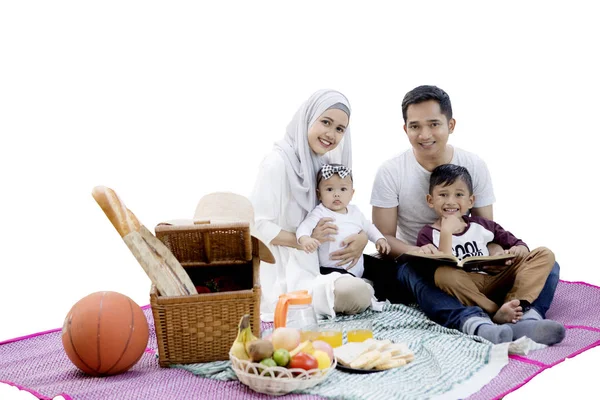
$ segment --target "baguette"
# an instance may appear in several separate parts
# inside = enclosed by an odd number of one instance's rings
[[[124,204],[112,189],[102,186],[97,186],[92,190],[92,195],[104,212],[128,247],[162,296],[177,296],[198,294],[195,286],[187,273],[168,248],[139,222],[137,218]]]
[[[140,230],[140,223],[132,212],[126,208],[124,204],[113,190],[104,186],[97,186],[92,190],[92,195],[98,204],[102,209],[121,237],[124,237],[132,232]]]

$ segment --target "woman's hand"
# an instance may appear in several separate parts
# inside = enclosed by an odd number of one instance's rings
[[[345,269],[348,270],[355,266],[358,261],[363,254],[363,251],[368,242],[368,237],[365,231],[356,234],[350,235],[339,244],[344,247],[330,254],[330,259],[335,260],[341,260],[335,266],[343,266],[350,263]]]
[[[321,244],[326,242],[335,241],[334,237],[331,235],[337,235],[338,229],[336,225],[332,223],[335,220],[332,218],[326,217],[320,219],[317,225],[313,230],[311,238],[318,240]]]

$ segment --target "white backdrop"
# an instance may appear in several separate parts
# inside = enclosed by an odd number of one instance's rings
[[[141,305],[149,303],[149,280],[90,194],[95,185],[111,186],[150,230],[163,219],[190,218],[200,197],[218,189],[249,195],[261,159],[282,136],[295,110],[313,91],[325,87],[340,90],[351,100],[356,203],[368,216],[371,185],[380,162],[410,147],[402,128],[401,101],[405,92],[421,84],[436,84],[451,94],[457,126],[450,143],[479,154],[488,162],[496,191],[495,220],[533,246],[546,245],[555,251],[563,279],[600,285],[600,265],[585,255],[593,248],[599,219],[594,198],[599,141],[598,115],[600,86],[597,38],[600,33],[593,11],[574,2],[559,6],[551,2],[503,2],[495,6],[474,2],[414,2],[392,6],[362,2],[213,2],[209,5],[180,2],[60,2],[4,2],[0,7],[0,162],[2,181],[1,212],[0,340],[60,327],[69,308],[84,295],[103,290],[121,291]],[[600,350],[593,349],[538,376],[507,399],[556,398],[596,390],[594,378]]]

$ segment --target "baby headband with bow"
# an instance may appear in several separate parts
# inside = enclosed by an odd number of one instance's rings
[[[332,177],[336,172],[343,180],[347,176],[351,174],[351,170],[343,165],[335,165],[327,164],[322,167],[321,172],[322,178],[326,180]]]

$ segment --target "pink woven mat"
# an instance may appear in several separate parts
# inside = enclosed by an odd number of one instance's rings
[[[525,356],[519,356],[511,355],[509,363],[491,382],[475,394],[469,397],[470,400],[491,399],[498,399],[519,388],[541,372],[558,364],[568,358],[573,357],[600,344],[600,315],[597,310],[600,309],[600,288],[583,282],[571,282],[561,281],[558,285],[552,305],[548,312],[546,317],[563,323],[567,329],[566,337],[561,343],[541,350],[534,351]]]
[[[51,399],[60,393],[67,399],[176,399],[196,398],[201,399],[267,399],[272,397],[253,392],[238,381],[220,381],[198,377],[184,370],[159,367],[155,353],[156,342],[150,310],[145,306],[151,334],[147,349],[141,360],[129,371],[118,376],[99,378],[90,377],[78,371],[65,355],[61,342],[59,329],[14,339],[0,343],[0,382],[10,383],[33,393],[41,399]],[[560,281],[554,301],[547,317],[564,323],[567,328],[567,336],[563,342],[549,348],[532,352],[526,357],[512,355],[509,363],[496,378],[469,399],[497,399],[517,389],[542,371],[582,352],[600,344],[600,316],[597,311],[600,305],[600,288],[581,282],[568,282]],[[286,399],[321,399],[317,396],[290,394],[279,398]]]

